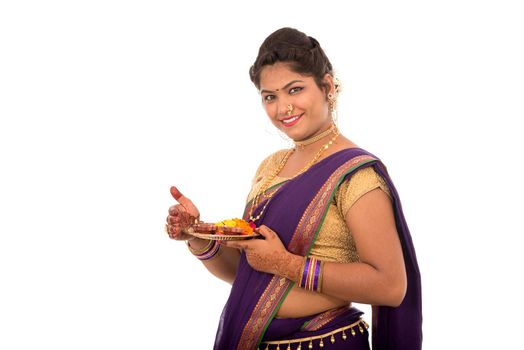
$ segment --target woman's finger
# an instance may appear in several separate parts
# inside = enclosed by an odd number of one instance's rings
[[[182,210],[186,211],[185,210],[180,204],[176,204],[176,205],[171,206],[168,211],[170,216],[175,216],[179,215]]]
[[[167,216],[166,222],[169,224],[176,224],[180,223],[180,217],[178,216],[174,216],[168,215],[170,216]]]
[[[171,193],[174,199],[178,201],[188,212],[197,217],[199,216],[199,212],[195,205],[193,204],[191,200],[186,197],[174,186],[172,186],[170,190]]]
[[[275,237],[276,235],[276,233],[268,227],[264,225],[261,225],[257,230],[257,232],[261,234],[265,239],[270,239]]]
[[[175,237],[173,237],[174,235],[172,231],[172,226],[167,224],[166,225],[166,232],[172,240]]]
[[[167,225],[167,230],[168,234],[171,239],[179,239],[182,234],[182,229],[180,225],[178,224],[174,224],[170,225]]]
[[[182,226],[178,223],[173,223],[175,224],[171,224],[170,226],[173,233],[177,233],[177,234],[182,231]]]
[[[239,249],[245,250],[248,249],[248,245],[245,244],[248,242],[234,241],[223,241],[220,243],[227,247]]]
[[[179,201],[180,198],[183,197],[182,193],[176,188],[178,187],[173,186],[170,188],[170,192],[175,200]]]

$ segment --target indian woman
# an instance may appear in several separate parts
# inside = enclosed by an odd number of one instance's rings
[[[170,191],[178,203],[169,209],[166,230],[173,239],[186,240],[189,249],[213,275],[233,285],[221,316],[214,347],[219,350],[280,349],[370,349],[368,326],[352,303],[372,305],[372,349],[409,350],[422,349],[422,307],[420,274],[414,248],[398,194],[384,164],[375,156],[340,133],[335,120],[336,106],[340,85],[334,75],[332,65],[317,40],[293,28],[282,28],[268,36],[262,44],[249,74],[260,95],[263,107],[272,124],[294,142],[294,147],[274,152],[261,162],[253,178],[252,187],[248,195],[243,219],[254,224],[260,237],[256,239],[218,242],[196,238],[185,231],[200,217],[197,207],[174,186]]]

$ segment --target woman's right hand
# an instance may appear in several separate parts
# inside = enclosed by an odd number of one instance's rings
[[[186,197],[174,186],[170,190],[171,194],[179,204],[174,205],[169,208],[169,214],[166,220],[166,231],[171,239],[180,240],[187,240],[194,237],[184,232],[186,230],[191,226],[198,222],[200,214],[198,210],[191,200]]]

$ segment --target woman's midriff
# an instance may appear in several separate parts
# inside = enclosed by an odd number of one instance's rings
[[[351,304],[346,301],[319,293],[306,291],[303,289],[295,285],[284,300],[275,317],[282,318],[297,318],[312,315],[331,309],[341,306]]]

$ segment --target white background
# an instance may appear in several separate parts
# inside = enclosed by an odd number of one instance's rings
[[[520,339],[523,289],[515,284],[521,279],[522,196],[522,127],[516,124],[524,117],[523,12],[519,1],[388,1],[342,2],[316,1],[194,2],[105,0],[101,1],[1,1],[0,11],[0,349],[210,349],[229,286],[207,274],[182,243],[170,241],[162,230],[168,207],[174,203],[168,191],[174,183],[200,207],[203,219],[211,221],[241,215],[243,202],[258,163],[270,152],[287,146],[267,121],[247,73],[264,38],[279,27],[292,26],[320,40],[344,86],[339,105],[339,123],[343,134],[384,160],[401,196],[416,248],[423,279],[425,349],[508,348]]]

